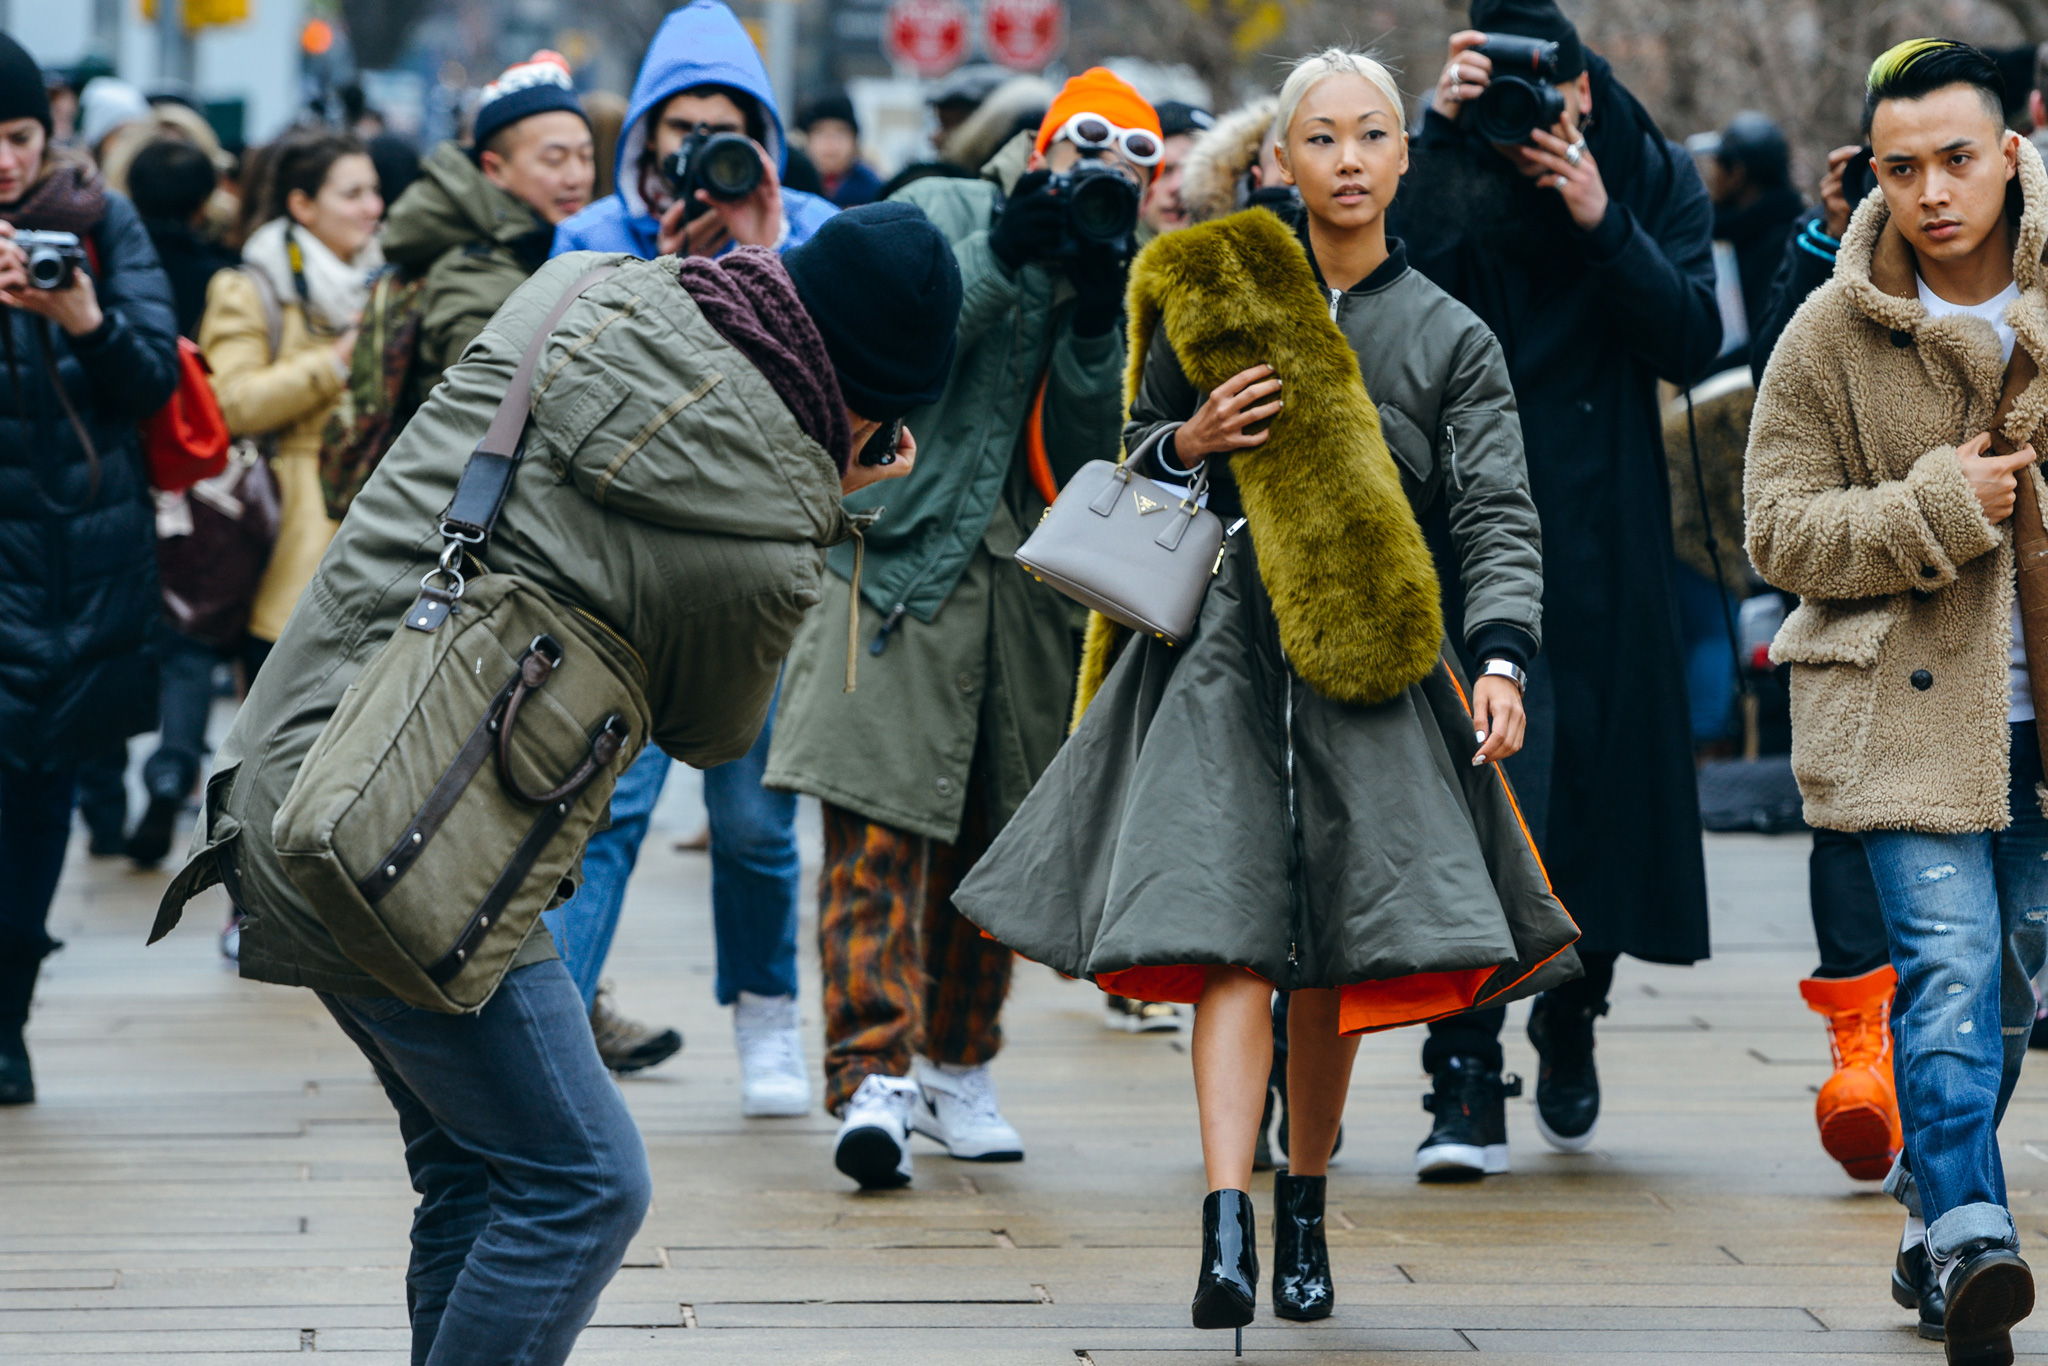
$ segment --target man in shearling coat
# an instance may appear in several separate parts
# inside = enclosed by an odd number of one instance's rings
[[[2031,444],[2048,410],[2048,380],[2037,378],[1998,416],[2009,361],[2025,376],[2048,352],[2048,179],[2038,152],[2002,126],[1999,73],[1986,55],[1963,44],[1918,39],[1887,51],[1872,67],[1863,123],[1880,189],[1851,219],[1832,278],[1792,318],[1765,373],[1753,420],[1746,488],[1750,555],[1767,580],[1804,598],[1774,643],[1773,658],[1792,664],[1793,763],[1812,825],[1859,832],[1868,856],[1899,981],[1892,1014],[1905,1153],[1886,1184],[1910,1209],[1894,1280],[1919,1295],[1923,1326],[1942,1322],[1933,1300],[1945,1299],[1948,1361],[2008,1363],[2010,1326],[2031,1311],[2033,1288],[2008,1207],[1995,1130],[2023,1061],[2034,1005],[2029,981],[2047,955],[2048,837],[2039,794],[2042,769],[2027,662],[2017,628],[2012,520],[2018,477],[2043,490]],[[1994,428],[2019,450],[1995,454]]]

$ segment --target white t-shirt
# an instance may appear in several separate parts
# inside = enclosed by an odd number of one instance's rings
[[[1992,299],[1973,305],[1955,304],[1941,298],[1932,291],[1924,280],[1916,278],[1919,299],[1931,318],[1955,314],[1967,314],[1979,318],[1991,326],[2001,345],[2001,364],[2009,363],[2016,343],[2014,328],[2004,319],[2008,307],[2019,299],[2020,292],[2016,281]],[[2008,721],[2014,723],[2034,719],[2035,715],[2025,658],[2020,608],[2016,595],[2013,609]]]

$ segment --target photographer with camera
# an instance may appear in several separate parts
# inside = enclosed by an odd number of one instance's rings
[[[1472,0],[1471,30],[1457,33],[1411,152],[1411,169],[1392,211],[1415,265],[1478,315],[1503,342],[1518,407],[1544,546],[1544,649],[1529,673],[1527,745],[1505,764],[1561,900],[1583,929],[1584,978],[1537,998],[1527,1031],[1541,1059],[1534,1100],[1539,1132],[1560,1151],[1583,1151],[1592,1141],[1600,1100],[1592,1037],[1621,952],[1662,963],[1690,963],[1708,955],[1707,903],[1682,645],[1677,627],[1670,506],[1656,380],[1689,384],[1721,349],[1712,254],[1713,209],[1690,156],[1670,142],[1551,0]],[[1475,1114],[1494,1132],[1503,1110],[1501,1011],[1480,1011],[1432,1025],[1423,1063],[1435,1076],[1434,1127],[1418,1154],[1418,1172],[1433,1179],[1477,1179],[1486,1169],[1453,1159],[1474,1149]],[[1446,628],[1457,642],[1464,603],[1446,580]]]
[[[137,213],[126,198],[105,188],[89,164],[52,146],[50,106],[41,72],[24,48],[0,33],[0,567],[0,861],[8,872],[0,898],[0,1105],[28,1103],[35,1094],[23,1033],[41,961],[55,946],[44,928],[70,834],[76,763],[108,742],[151,730],[156,724],[157,678],[150,642],[160,615],[153,516],[137,425],[168,401],[177,383],[176,326],[170,286]]]
[[[606,640],[638,716],[628,740],[704,766],[743,756],[765,720],[783,656],[802,619],[818,615],[825,546],[856,533],[844,495],[924,465],[909,442],[886,469],[854,461],[867,436],[941,392],[954,351],[962,282],[950,248],[935,227],[906,205],[868,205],[838,216],[797,252],[742,248],[713,263],[583,254],[551,262],[512,295],[429,396],[352,505],[307,594],[318,610],[295,612],[220,750],[202,818],[202,848],[165,893],[153,939],[174,927],[188,898],[219,880],[246,918],[239,965],[244,978],[312,989],[374,1070],[401,1119],[418,1205],[407,1285],[414,1362],[553,1365],[566,1359],[647,1210],[651,1187],[643,1142],[589,1035],[586,1010],[549,934],[532,925],[475,951],[502,976],[465,1014],[425,1006],[390,954],[350,933],[331,887],[307,879],[277,818],[296,782],[321,768],[314,747],[358,735],[339,709],[394,651],[418,640],[422,576],[454,562],[470,574],[463,614],[438,619],[456,633],[499,620],[515,580],[569,638],[546,708],[575,697],[577,670],[607,697]],[[422,704],[487,738],[497,729],[497,766],[448,754],[436,814],[414,878],[471,879],[493,890],[478,904],[438,880],[424,901],[488,919],[516,898],[530,914],[575,876],[532,840],[573,843],[557,819],[575,801],[525,797],[512,778],[513,703],[465,710],[466,658],[454,657]],[[475,555],[453,562],[435,532],[445,514],[484,517]],[[622,751],[591,746],[578,782],[611,782]],[[500,411],[523,384],[532,404],[502,432]],[[527,715],[516,719],[534,756],[548,753]],[[531,626],[479,647],[518,650]],[[515,455],[470,455],[496,441]]]
[[[786,250],[802,244],[837,210],[828,200],[780,185],[788,154],[784,126],[758,48],[729,8],[715,0],[698,0],[669,13],[650,44],[633,87],[624,134],[617,145],[614,192],[558,225],[553,253],[581,250],[623,251],[645,258],[671,254],[714,256],[740,243]]]
[[[1022,1141],[1000,1112],[988,1067],[1003,1042],[999,1022],[1013,955],[958,914],[950,893],[1017,809],[1065,737],[1075,670],[1077,613],[1065,598],[1034,579],[1011,558],[1067,477],[1088,460],[1118,457],[1124,348],[1119,319],[1141,195],[1161,157],[1163,141],[1155,111],[1124,81],[1098,67],[1067,81],[1036,131],[1018,133],[974,180],[924,178],[891,197],[928,212],[959,254],[965,291],[958,353],[942,398],[907,415],[926,460],[915,479],[853,498],[852,507],[887,511],[868,533],[860,590],[866,608],[859,691],[846,691],[840,648],[857,561],[849,546],[830,552],[826,597],[792,648],[766,783],[823,800],[825,845],[819,929],[825,1023],[827,1105],[841,1120],[834,1165],[866,1189],[905,1185],[911,1179],[910,1130],[926,1133],[957,1159],[1020,1161]]]

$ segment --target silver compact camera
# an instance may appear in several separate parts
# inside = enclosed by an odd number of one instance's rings
[[[17,230],[12,241],[25,253],[28,278],[31,287],[54,292],[69,287],[77,269],[86,263],[86,255],[77,234],[61,231]]]

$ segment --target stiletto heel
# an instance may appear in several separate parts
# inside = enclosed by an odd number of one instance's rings
[[[1211,1192],[1204,1201],[1202,1265],[1191,1309],[1193,1327],[1204,1329],[1237,1328],[1238,1350],[1241,1355],[1241,1328],[1254,1319],[1259,1275],[1252,1204],[1248,1193],[1237,1189]]]
[[[1329,1317],[1335,1303],[1324,1228],[1326,1176],[1302,1177],[1282,1173],[1275,1178],[1273,1309],[1278,1317],[1302,1322]]]

